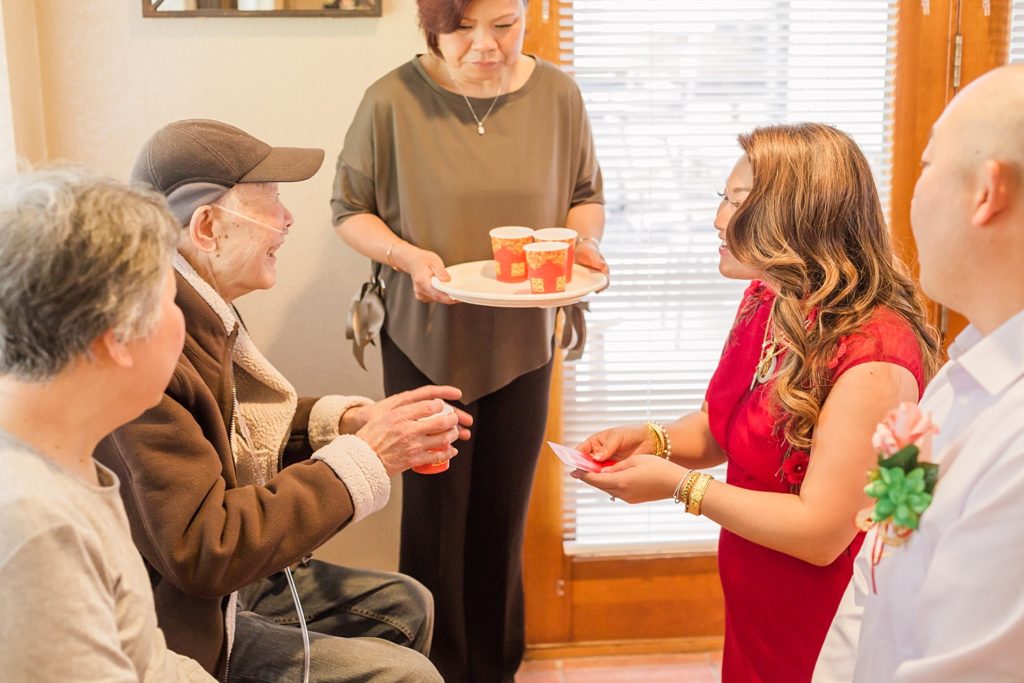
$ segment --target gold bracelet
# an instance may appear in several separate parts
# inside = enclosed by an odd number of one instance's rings
[[[663,449],[662,443],[660,437],[654,424],[648,421],[643,423],[644,428],[652,440],[652,444],[653,454],[660,457]]]
[[[664,441],[664,458],[670,461],[672,453],[672,447],[669,433],[662,423],[656,421],[656,424]]]
[[[689,502],[692,490],[696,481],[700,474],[697,470],[691,470],[686,476],[681,490],[678,496],[677,502],[683,504],[685,511],[689,506]]]
[[[681,492],[684,486],[684,484],[690,476],[691,472],[689,472],[680,479],[675,488],[673,494],[673,501],[677,504],[682,503]]]
[[[667,437],[662,426],[656,422],[647,421],[643,423],[644,428],[648,431],[652,438],[654,449],[654,455],[668,459]]]
[[[710,484],[714,479],[711,475],[705,473],[701,473],[699,479],[693,487],[692,491],[688,497],[686,512],[700,517],[702,502],[705,494]]]

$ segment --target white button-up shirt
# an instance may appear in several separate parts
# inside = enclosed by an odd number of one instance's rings
[[[870,588],[870,556],[875,534],[869,532],[855,566],[854,575],[825,642],[813,680],[817,683],[854,680],[859,683],[963,681],[992,683],[1024,680],[1024,312],[1019,313],[985,338],[969,326],[950,348],[950,359],[928,387],[920,405],[941,429],[933,441],[933,457],[941,469],[932,504],[921,517],[920,527],[903,547],[888,548],[876,569],[877,595]]]

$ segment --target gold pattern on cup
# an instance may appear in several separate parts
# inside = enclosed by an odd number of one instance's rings
[[[516,238],[505,238],[491,237],[493,250],[504,249],[517,254],[523,253],[525,245],[532,242],[532,237]]]
[[[553,276],[554,286],[554,292],[564,292],[566,283],[565,270],[567,259],[567,248],[556,250],[526,250],[526,256],[528,271],[532,271],[530,279],[531,293],[552,293],[545,290],[545,280]],[[542,273],[546,270],[555,272]]]
[[[535,242],[548,241],[566,243],[568,246],[568,256],[566,264],[566,282],[571,283],[573,274],[573,267],[575,260],[575,246],[578,235],[578,231],[572,229],[559,227],[541,229],[536,231],[533,236]]]
[[[533,241],[532,236],[532,230],[525,228],[513,228],[513,230],[526,230],[530,234],[514,237],[503,237],[492,234],[490,236],[495,265],[495,277],[501,282],[520,282],[527,279],[524,250],[525,246]],[[503,230],[499,228],[492,232]]]

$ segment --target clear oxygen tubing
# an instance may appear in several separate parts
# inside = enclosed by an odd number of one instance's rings
[[[290,567],[286,567],[285,570],[287,580],[290,587],[298,618],[300,624],[303,642],[304,665],[302,683],[309,683],[310,665],[311,657],[309,635],[307,626],[297,588]]]

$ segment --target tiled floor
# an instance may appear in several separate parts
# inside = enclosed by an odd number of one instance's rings
[[[696,653],[692,654],[673,654],[580,658],[556,660],[540,660],[524,662],[516,677],[516,683],[717,683],[720,679],[721,653]]]

